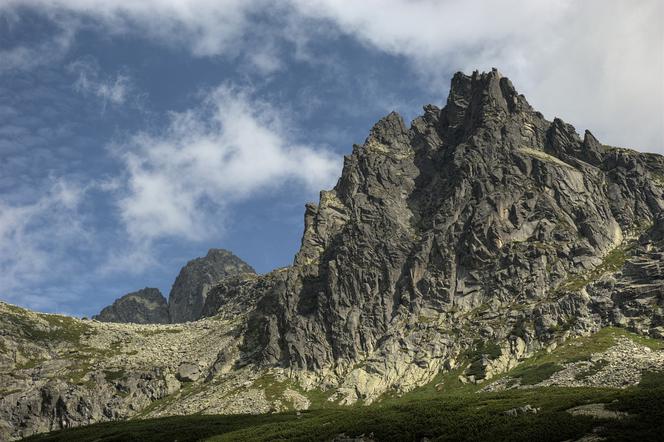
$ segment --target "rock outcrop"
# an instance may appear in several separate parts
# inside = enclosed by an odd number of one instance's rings
[[[253,411],[250,404],[225,403],[221,398],[252,377],[239,370],[228,376],[224,385],[216,384],[207,392],[214,395],[214,403],[198,401],[186,406],[176,399],[182,392],[182,382],[189,383],[208,377],[222,350],[227,354],[237,353],[239,326],[247,320],[242,315],[226,318],[219,316],[186,324],[135,324],[109,323],[36,313],[0,302],[0,440],[4,441],[58,429],[132,417],[139,413],[150,415],[148,407],[167,414],[194,412],[194,406],[213,409],[213,403],[222,411],[249,413]],[[160,401],[167,411],[156,406]]]
[[[171,321],[177,323],[196,320],[200,318],[210,289],[223,278],[227,276],[244,273],[255,273],[253,268],[229,251],[221,249],[210,249],[206,256],[189,261],[181,270],[174,283],[169,296],[169,309]]]
[[[92,318],[104,322],[136,323],[141,324],[165,324],[170,322],[168,305],[166,300],[157,288],[146,288],[127,294],[118,299],[110,306],[106,307],[97,315]]]

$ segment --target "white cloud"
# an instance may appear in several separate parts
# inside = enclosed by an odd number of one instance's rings
[[[72,15],[94,20],[96,26],[102,26],[105,31],[115,34],[128,34],[132,33],[176,45],[187,45],[196,55],[203,56],[217,55],[230,51],[237,50],[236,45],[249,28],[248,14],[260,12],[263,6],[270,3],[265,0],[143,0],[139,1],[131,0],[4,0],[0,6],[0,12],[12,13],[21,8],[29,8],[55,16],[59,21]]]
[[[256,69],[264,75],[268,75],[283,69],[283,63],[276,54],[276,49],[270,46],[260,51],[256,51],[249,56],[249,61],[252,67]]]
[[[450,1],[368,0],[354,3],[351,8],[344,2],[332,0],[292,0],[302,15],[331,22],[344,32],[355,37],[367,45],[389,53],[407,57],[413,61],[422,75],[441,88],[442,72],[459,69],[468,72],[475,69],[487,70],[495,66],[509,76],[534,105],[550,117],[556,116],[596,132],[604,142],[635,147],[641,149],[664,152],[664,25],[664,4],[659,0],[587,0],[582,2],[530,0],[507,0],[499,2],[488,0]]]
[[[302,186],[310,191],[328,187],[333,184],[340,170],[340,159],[327,151],[293,142],[277,111],[268,103],[252,99],[250,91],[223,86],[211,92],[200,107],[186,112],[173,114],[170,126],[164,134],[141,133],[133,137],[127,145],[114,147],[127,168],[127,187],[118,191],[121,217],[130,235],[137,243],[162,237],[173,236],[194,240],[206,239],[223,227],[222,215],[228,204],[247,198],[261,191],[269,191],[289,183]]]
[[[238,57],[261,73],[270,74],[285,67],[277,42],[289,42],[298,59],[316,59],[307,48],[307,42],[342,32],[355,37],[369,47],[408,58],[431,87],[443,94],[450,71],[498,68],[549,117],[556,115],[579,126],[593,129],[604,142],[664,152],[664,34],[664,3],[659,0],[588,0],[581,2],[569,0],[470,0],[462,2],[450,0],[365,0],[353,3],[337,0],[290,0],[277,5],[266,0],[108,0],[92,2],[88,0],[5,0],[0,7],[7,14],[20,8],[33,8],[53,16],[55,21],[84,23],[113,35],[126,34],[145,36],[163,44],[186,47],[196,56],[222,56]],[[37,48],[17,47],[0,54],[1,66],[22,66],[46,58],[52,44],[59,48],[68,47],[71,36],[63,33],[62,43],[45,43]],[[109,98],[122,96],[122,81],[104,92]],[[277,17],[266,23],[266,15]]]
[[[118,73],[113,76],[104,76],[100,71],[99,67],[95,63],[88,60],[79,60],[68,65],[68,70],[78,75],[74,85],[75,90],[81,93],[94,95],[102,101],[102,110],[104,110],[108,104],[115,105],[122,105],[132,96],[136,98],[135,89],[128,74]]]
[[[58,61],[67,53],[74,39],[75,34],[74,30],[75,26],[72,21],[66,20],[60,23],[59,29],[55,35],[50,36],[44,41],[31,44],[21,44],[6,48],[0,49],[0,73],[9,72],[22,71],[32,69]],[[0,5],[0,20],[2,17],[2,5]]]
[[[9,203],[0,199],[0,269],[0,285],[4,299],[37,308],[52,307],[64,299],[55,300],[39,294],[39,290],[32,290],[44,281],[57,279],[63,275],[72,275],[72,260],[67,256],[72,250],[87,246],[91,240],[90,234],[83,224],[79,208],[85,192],[82,188],[62,180],[55,180],[47,192],[36,200],[22,203]]]

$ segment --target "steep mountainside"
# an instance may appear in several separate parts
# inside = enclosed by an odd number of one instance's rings
[[[320,202],[306,206],[302,244],[292,266],[258,276],[240,260],[211,269],[209,262],[226,262],[227,253],[211,251],[206,260],[189,262],[175,282],[169,301],[171,321],[180,322],[204,316],[208,319],[186,324],[155,326],[110,324],[30,313],[7,306],[0,309],[3,399],[0,403],[0,418],[10,436],[130,416],[155,417],[173,414],[259,412],[373,402],[431,386],[443,393],[464,384],[490,391],[551,386],[637,385],[644,374],[664,370],[661,342],[641,337],[664,339],[664,157],[603,145],[587,130],[582,139],[571,126],[558,119],[549,122],[520,96],[508,79],[495,72],[454,75],[447,103],[442,109],[429,105],[408,128],[395,112],[375,124],[364,144],[354,146],[335,189],[321,192]]]
[[[168,307],[167,301],[157,288],[146,288],[127,294],[118,299],[110,306],[103,308],[99,315],[92,318],[104,322],[134,323],[145,324],[165,324],[170,322]]]
[[[408,129],[395,112],[378,122],[363,145],[355,146],[333,191],[321,193],[320,204],[307,206],[302,246],[293,265],[269,288],[258,277],[256,291],[262,294],[245,333],[245,357],[260,365],[290,367],[309,382],[338,385],[347,402],[374,398],[388,389],[409,389],[432,378],[441,368],[453,366],[476,341],[500,343],[496,356],[472,362],[481,365],[478,376],[501,370],[554,341],[557,335],[592,332],[614,323],[656,336],[662,336],[662,257],[664,158],[602,145],[587,131],[581,140],[572,127],[558,119],[548,122],[517,93],[509,80],[496,72],[454,75],[447,104],[442,110],[429,105]]]
[[[210,249],[205,257],[195,259],[188,262],[181,270],[174,283],[169,296],[169,307],[171,322],[177,323],[196,320],[200,318],[210,288],[221,279],[227,276],[245,273],[255,273],[254,269],[229,251],[221,249]]]

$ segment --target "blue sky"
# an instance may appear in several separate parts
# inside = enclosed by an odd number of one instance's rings
[[[105,0],[5,0],[0,3],[0,299],[44,311],[90,316],[120,295],[147,286],[159,287],[166,296],[181,265],[212,247],[228,248],[261,272],[290,264],[301,239],[304,202],[317,200],[319,190],[333,187],[340,172],[342,157],[365,138],[373,123],[394,109],[410,120],[428,103],[443,105],[452,73],[497,67],[549,118],[558,115],[581,130],[589,128],[605,143],[664,153],[663,10],[659,1],[440,1],[370,0],[359,2],[323,0],[270,2],[263,0]]]

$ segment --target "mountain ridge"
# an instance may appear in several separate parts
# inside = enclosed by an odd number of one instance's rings
[[[147,287],[138,291],[129,293],[115,300],[112,305],[103,308],[93,319],[105,322],[140,323],[176,323],[199,320],[205,306],[208,292],[214,284],[225,277],[238,274],[255,274],[255,270],[248,264],[228,250],[216,248],[210,248],[205,256],[189,260],[181,269],[172,286],[167,301],[158,289]]]

